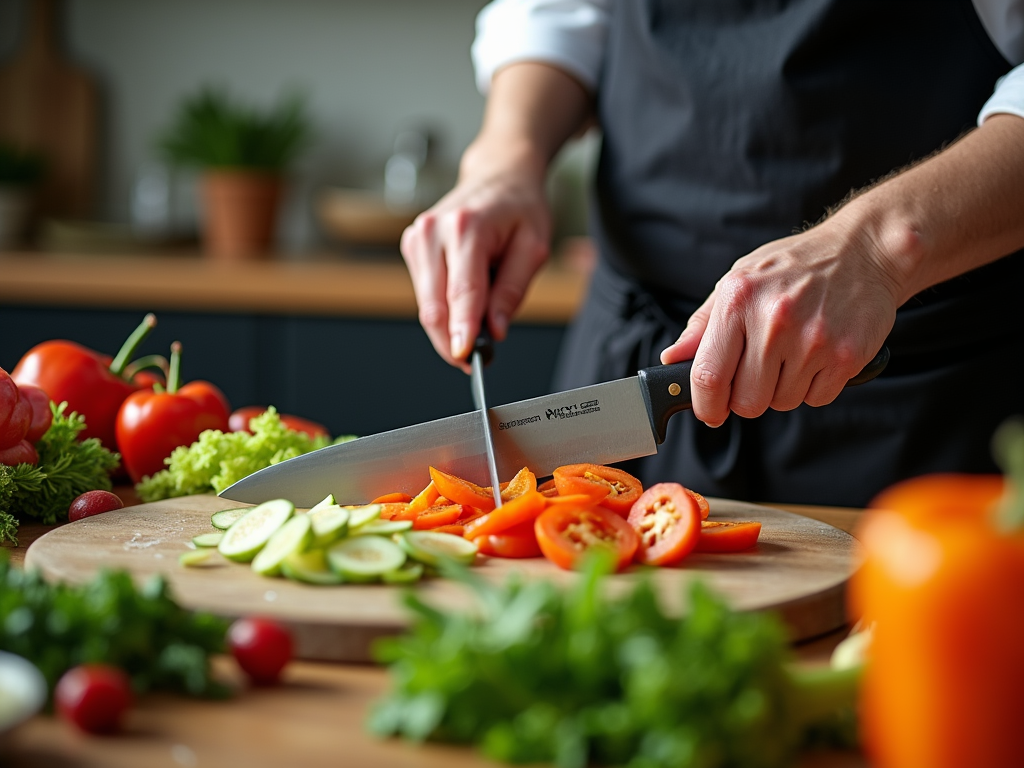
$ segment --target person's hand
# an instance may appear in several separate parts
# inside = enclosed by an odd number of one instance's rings
[[[721,426],[731,411],[742,417],[755,418],[770,408],[786,411],[805,403],[817,407],[832,402],[844,387],[878,352],[894,323],[899,293],[897,282],[886,270],[878,248],[865,233],[835,217],[806,232],[765,245],[737,261],[691,318],[678,340],[660,355],[665,364],[694,359],[690,381],[694,415],[710,426]]]
[[[504,340],[511,316],[524,297],[529,282],[548,256],[551,221],[545,195],[543,169],[503,162],[499,164],[486,164],[486,169],[464,177],[453,190],[406,229],[401,240],[401,250],[412,277],[420,321],[437,352],[450,363],[468,371],[466,361],[482,322],[486,321],[494,339]],[[490,266],[496,267],[493,284],[489,285]]]

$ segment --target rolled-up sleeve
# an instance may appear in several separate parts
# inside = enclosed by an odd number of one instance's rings
[[[478,89],[485,94],[489,91],[491,79],[496,71],[502,67],[518,61],[539,61],[560,67],[576,78],[589,90],[593,91],[596,87],[604,56],[610,0],[496,0],[484,8],[477,17],[475,38],[472,48],[472,56]]]
[[[978,117],[979,126],[985,119],[994,114],[1013,114],[1024,118],[1024,64],[1016,67],[998,81],[995,90],[983,107]]]

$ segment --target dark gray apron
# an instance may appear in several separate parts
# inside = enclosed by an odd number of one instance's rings
[[[970,128],[999,76],[1011,68],[990,42],[969,0],[621,0],[613,9],[606,63],[597,98],[603,136],[592,219],[600,260],[586,303],[569,332],[554,386],[560,389],[626,376],[653,364],[733,262],[764,243],[789,235],[817,219],[848,193],[937,150]],[[706,494],[753,500],[860,506],[897,479],[934,471],[995,472],[988,444],[995,427],[1010,413],[1024,413],[1024,255],[1018,253],[919,294],[900,309],[888,342],[893,362],[878,380],[844,392],[830,406],[769,413],[753,421],[733,416],[713,431],[686,413],[674,418],[659,455],[625,465],[647,484],[674,479]]]

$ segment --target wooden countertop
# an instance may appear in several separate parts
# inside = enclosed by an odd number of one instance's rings
[[[372,703],[386,692],[388,682],[385,670],[370,666],[298,662],[289,665],[284,683],[278,687],[245,690],[230,701],[208,702],[161,694],[144,696],[132,710],[124,733],[113,737],[85,737],[51,715],[39,715],[15,731],[2,745],[3,765],[8,768],[149,768],[212,767],[278,768],[294,765],[315,768],[322,766],[373,766],[377,768],[485,768],[492,765],[470,749],[432,744],[419,746],[393,740],[379,741],[365,733],[364,723]],[[860,515],[857,510],[775,504],[779,508],[818,519],[850,532]],[[861,754],[846,752],[809,753],[801,762],[801,768],[866,768]],[[797,646],[797,656],[810,662],[823,662],[844,633],[840,632]],[[26,522],[19,533],[20,546],[11,552],[13,562],[23,562],[25,549],[50,528]],[[233,662],[218,658],[218,669],[226,677],[239,680]]]
[[[415,319],[417,312],[411,281],[404,265],[397,257],[355,259],[332,255],[267,259],[243,262],[219,262],[192,254],[168,255],[88,255],[37,253],[0,253],[0,302],[8,304],[114,309],[119,308],[215,312]],[[583,298],[587,283],[586,272],[552,262],[539,271],[515,319],[522,323],[565,323],[574,315]]]

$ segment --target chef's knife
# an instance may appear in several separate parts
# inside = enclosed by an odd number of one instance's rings
[[[647,368],[631,377],[490,408],[498,475],[509,478],[526,465],[539,477],[550,475],[557,466],[576,463],[607,464],[656,453],[672,414],[691,408],[689,381],[691,362]],[[485,439],[479,411],[472,412],[373,435],[314,451],[258,471],[227,488],[219,495],[242,502],[259,503],[274,498],[287,498],[300,507],[311,507],[331,493],[342,504],[362,504],[390,491],[416,494],[429,483],[429,465],[484,486],[490,482]],[[889,350],[885,347],[847,386],[865,383],[879,374],[888,362]]]
[[[474,404],[480,415],[487,464],[491,488],[496,507],[502,506],[502,500],[491,426],[485,391],[484,366],[490,363],[494,353],[493,342],[485,320],[470,355],[471,367],[471,386]]]

